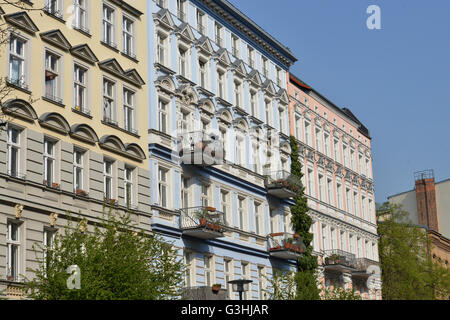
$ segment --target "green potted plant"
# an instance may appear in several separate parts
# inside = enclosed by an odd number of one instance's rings
[[[217,293],[218,292],[219,292],[221,288],[221,284],[213,284],[212,287],[212,291]]]

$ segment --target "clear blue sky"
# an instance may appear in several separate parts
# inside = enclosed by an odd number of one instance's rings
[[[370,131],[372,140],[375,192],[376,202],[385,202],[388,196],[414,188],[414,171],[434,169],[437,182],[450,177],[450,0],[421,1],[417,0],[385,0],[381,1],[351,0],[228,0],[235,6],[291,50],[299,60],[290,70],[340,107],[348,107]],[[381,8],[381,30],[370,30],[366,27],[367,7],[374,4]]]

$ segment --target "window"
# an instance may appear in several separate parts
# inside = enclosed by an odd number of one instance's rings
[[[270,100],[265,100],[265,109],[266,123],[270,125],[272,123],[271,116],[272,105]]]
[[[232,299],[233,297],[233,292],[230,284],[229,283],[233,278],[233,269],[232,260],[226,259],[224,259],[224,266],[225,282],[227,293],[227,297],[228,299]]]
[[[285,115],[284,108],[280,108],[278,109],[279,113],[279,128],[280,132],[285,132],[286,127],[285,122]]]
[[[305,121],[305,126],[304,124],[305,130],[305,142],[309,145],[311,146],[312,145],[311,138],[311,126],[309,122],[307,121]]]
[[[216,22],[215,25],[215,40],[216,44],[220,47],[223,47],[222,34],[222,29],[223,29],[221,25]]]
[[[177,17],[182,21],[186,21],[185,6],[186,1],[184,0],[177,0]]]
[[[124,196],[126,207],[129,208],[131,207],[134,201],[133,192],[134,192],[133,183],[133,168],[126,166],[125,165],[124,174]]]
[[[334,147],[333,145],[334,153],[334,157],[335,161],[339,162],[341,161],[340,157],[339,140],[336,140],[335,138],[334,143]]]
[[[260,234],[262,233],[261,226],[262,219],[261,216],[261,204],[256,202],[254,203],[255,221],[255,233],[259,235]]]
[[[204,258],[204,271],[205,281],[205,285],[209,287],[210,286],[214,283],[214,264],[213,257],[208,255],[205,255]]]
[[[159,205],[162,207],[167,207],[168,205],[168,201],[167,203],[168,197],[168,170],[160,167],[158,171],[158,177],[159,185],[158,183],[159,198],[158,196],[159,201]]]
[[[372,199],[368,199],[368,218],[367,220],[371,221],[373,223],[375,222],[375,218],[374,214],[372,210]]]
[[[316,150],[320,151],[318,152],[323,152],[322,147],[322,131],[320,129],[316,129],[315,132],[315,139],[316,137],[315,146]]]
[[[363,249],[362,244],[362,240],[359,236],[357,239],[357,258],[359,258],[363,257],[363,253],[362,255]]]
[[[223,72],[219,70],[217,71],[218,75],[218,94],[220,98],[224,99],[225,88],[225,84],[224,80],[225,76],[224,72]]]
[[[114,36],[115,38],[114,29],[114,9],[104,4],[103,7],[103,42],[115,48],[117,46],[114,42]]]
[[[331,249],[335,249],[339,248],[336,246],[338,246],[337,241],[337,233],[335,228],[331,228]]]
[[[343,209],[342,196],[342,187],[340,183],[337,183],[336,191],[337,193],[336,197],[337,203],[337,208],[342,209]]]
[[[43,156],[44,166],[44,182],[47,186],[52,187],[55,182],[55,146],[55,142],[45,138],[44,141],[44,152]]]
[[[282,82],[282,72],[280,68],[278,67],[276,67],[276,78],[277,84],[279,87],[283,87]]]
[[[340,250],[345,251],[346,251],[345,234],[345,232],[344,231],[340,231]]]
[[[238,208],[239,222],[239,226],[238,226],[240,230],[244,230],[245,226],[245,208],[244,210],[245,202],[245,198],[240,196],[238,198]]]
[[[237,135],[236,138],[235,153],[235,163],[242,166],[243,164],[244,166],[244,149],[243,151],[244,140],[242,136]]]
[[[209,206],[209,192],[210,186],[206,184],[201,184],[201,194],[200,196],[201,200],[201,204],[204,208],[205,207]]]
[[[241,92],[242,88],[241,87],[241,83],[237,81],[235,81],[234,84],[234,88],[235,106],[241,106],[242,104],[242,97]]]
[[[168,107],[166,102],[160,99],[159,102],[159,130],[164,133],[168,133]]]
[[[241,263],[242,273],[242,278],[245,279],[250,279],[250,276],[249,265],[247,262],[243,262]],[[250,298],[248,294],[249,291],[248,290],[243,292],[243,299],[245,300],[249,300]]]
[[[61,12],[60,4],[60,0],[46,0],[46,3],[43,10],[50,14],[59,17],[57,18],[62,18],[63,16]]]
[[[351,197],[350,193],[350,189],[346,188],[346,208],[347,212],[351,213],[354,211],[351,208],[350,204],[351,202],[350,197]]]
[[[133,21],[127,17],[123,16],[122,26],[123,30],[123,53],[124,53],[129,56],[135,58],[134,39],[134,21]]]
[[[114,120],[115,104],[114,98],[115,94],[115,83],[109,80],[105,79],[103,79],[103,112],[104,122],[114,125],[118,125],[117,124]]]
[[[199,75],[200,81],[200,86],[206,89],[208,89],[209,86],[207,85],[208,81],[207,72],[207,62],[201,59],[199,61],[199,71],[200,77]]]
[[[166,47],[167,37],[158,33],[157,36],[157,62],[161,63],[159,64],[165,65],[166,63]]]
[[[314,187],[313,174],[313,170],[308,168],[307,173],[307,174],[308,192],[310,196],[314,196]]]
[[[296,115],[295,118],[295,130],[296,138],[299,140],[303,140],[302,133],[302,122],[300,116]]]
[[[103,170],[104,188],[104,196],[106,200],[110,200],[113,199],[113,162],[109,160],[104,160],[103,164],[104,168]]]
[[[350,249],[349,247],[350,253],[351,253],[355,254],[356,252],[355,253],[354,237],[351,233],[349,236],[349,241]]]
[[[130,90],[125,88],[123,89],[124,117],[124,129],[128,131],[136,134],[138,130],[135,130],[134,121],[134,109],[135,111],[134,103],[135,93]]]
[[[179,47],[181,48],[178,48],[179,56],[179,66],[178,64],[179,70],[179,75],[180,73],[183,77],[187,77],[187,58],[186,60],[187,51],[183,48]]]
[[[86,0],[74,0],[74,9],[73,14],[74,12],[73,21],[73,27],[77,29],[79,29],[85,32],[89,32],[87,22],[87,5]]]
[[[291,226],[289,220],[289,216],[287,212],[286,211],[283,215],[283,229],[284,227],[283,231],[286,233],[287,233],[291,232]]]
[[[232,53],[235,57],[239,59],[240,57],[239,44],[239,40],[236,36],[232,35],[231,34],[231,39]]]
[[[189,208],[190,199],[189,194],[189,178],[182,176],[181,179],[181,202],[182,208]]]
[[[365,175],[365,171],[363,165],[364,165],[363,163],[363,159],[362,154],[359,154],[358,157],[358,164],[359,170],[358,170],[361,175]]]
[[[368,220],[367,218],[366,203],[366,199],[363,195],[361,198],[361,203],[362,217],[365,219],[363,220]]]
[[[365,160],[365,165],[366,177],[369,177],[370,179],[370,167],[369,160],[367,157]]]
[[[254,142],[256,143],[252,143],[252,156],[251,154],[252,161],[253,171],[257,173],[259,173],[261,172],[260,157],[259,158],[260,152],[260,145],[258,141]]]
[[[228,216],[229,212],[228,207],[228,200],[229,192],[224,190],[221,190],[220,193],[221,198],[221,202],[220,206],[224,216],[224,221],[229,221],[226,219],[230,218]]]
[[[194,253],[186,251],[184,253],[185,265],[186,263],[185,275],[186,287],[191,287],[195,285],[195,260]]]
[[[205,14],[201,11],[197,9],[197,28],[200,33],[204,35],[206,34],[206,31]]]
[[[333,192],[332,179],[328,178],[327,179],[327,187],[328,199],[328,203],[331,205],[333,205],[334,201],[333,196]]]
[[[52,228],[50,228],[44,227],[44,233],[43,231],[44,239],[43,237],[44,253],[43,251],[44,255],[45,270],[48,267],[47,254],[48,251],[53,249],[55,240],[56,230]]]
[[[278,228],[276,228],[276,210],[272,208],[269,209],[270,219],[270,231],[271,233],[275,233],[276,232]]]
[[[254,68],[254,52],[253,47],[252,49],[249,45],[247,48],[248,48],[248,65],[253,68]]]
[[[8,136],[7,136],[8,166],[8,174],[13,177],[20,177],[20,172],[21,168],[20,164],[21,158],[21,145],[20,141],[21,139],[21,133],[19,129],[13,127],[9,127],[7,132]]]
[[[265,272],[265,268],[261,266],[258,266],[258,290],[259,294],[258,296],[260,300],[266,299],[265,298],[265,277],[266,279]]]
[[[344,165],[348,167],[349,166],[348,161],[348,156],[347,147],[344,143],[343,146],[343,155]]]
[[[258,114],[257,109],[257,93],[255,91],[251,90],[250,91],[250,103],[251,115],[255,117],[257,117]]]
[[[329,248],[328,230],[326,225],[322,225],[322,242],[323,250],[328,250]]]
[[[264,57],[262,57],[262,64],[263,74],[267,79],[268,75],[268,59]]]
[[[358,216],[359,216],[359,207],[358,198],[358,194],[357,192],[353,192],[353,198],[354,214]]]
[[[45,97],[52,100],[57,102],[62,103],[62,99],[60,99],[60,80],[59,71],[60,67],[59,65],[60,57],[47,51],[45,53]]]
[[[330,143],[330,137],[328,133],[326,132],[324,132],[324,151],[327,156],[331,156]]]
[[[13,84],[23,88],[27,88],[25,68],[26,46],[27,41],[14,35],[10,35],[9,52],[9,82]]]
[[[350,151],[351,168],[351,169],[355,171],[356,170],[355,157],[355,152],[352,148]]]
[[[81,192],[77,190],[85,191],[84,190],[84,184],[83,186],[84,180],[83,182],[84,163],[83,159],[84,155],[82,151],[78,150],[75,149],[73,153],[73,165],[74,187],[74,192],[78,194]]]
[[[323,175],[319,174],[318,176],[319,186],[319,199],[320,201],[324,201],[324,195],[325,197],[324,188],[324,179]]]
[[[7,226],[7,241],[6,239],[7,249],[6,265],[7,273],[7,280],[12,281],[18,281],[19,271],[19,265],[20,243],[20,226],[19,224],[8,221]]]
[[[74,110],[87,114],[89,114],[89,111],[87,107],[87,69],[86,69],[76,64],[74,66],[74,104],[73,106]]]

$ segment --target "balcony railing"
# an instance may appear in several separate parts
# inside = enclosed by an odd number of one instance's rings
[[[342,250],[336,249],[332,250],[327,250],[323,253],[325,253],[324,265],[326,269],[341,271],[350,270],[356,270],[357,265],[355,255],[351,253]]]
[[[272,195],[282,199],[292,197],[297,194],[301,187],[301,181],[297,177],[290,173],[286,171],[280,170],[282,171],[277,171],[266,174],[265,181],[265,186],[268,193]]]
[[[226,225],[224,218],[224,214],[211,207],[193,207],[189,208],[185,208],[181,209],[181,214],[180,223],[183,234],[204,239],[211,239],[223,237],[224,229]]]
[[[222,164],[225,156],[223,142],[219,140],[218,136],[212,133],[207,133],[203,131],[194,131],[196,132],[179,133],[178,138],[178,148],[179,154],[184,164],[190,164],[202,166],[206,166]]]
[[[366,258],[357,258],[356,261],[356,271],[352,273],[352,276],[361,277],[368,277],[374,273],[375,269],[379,269],[379,262]]]
[[[277,258],[290,260],[294,259],[298,259],[301,255],[301,253],[305,250],[305,246],[301,238],[298,234],[293,234],[282,232],[280,233],[272,233],[268,235],[269,252],[270,256],[277,257]]]

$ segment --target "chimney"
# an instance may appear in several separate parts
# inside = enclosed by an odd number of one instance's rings
[[[433,170],[425,170],[427,171],[415,172],[415,186],[417,206],[418,216],[418,220],[419,224],[426,225],[429,229],[434,231],[439,232],[436,199],[435,185],[434,174]]]

